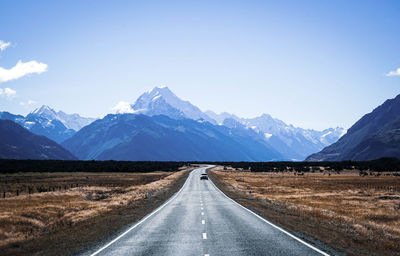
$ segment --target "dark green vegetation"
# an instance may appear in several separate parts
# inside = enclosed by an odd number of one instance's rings
[[[188,163],[183,162],[157,162],[143,161],[139,162],[123,161],[75,161],[53,160],[22,160],[0,159],[0,173],[34,172],[134,172],[139,173],[159,171],[176,171],[181,167]]]
[[[234,168],[240,168],[249,170],[252,172],[282,172],[286,171],[297,172],[321,172],[324,170],[330,170],[334,171],[339,172],[343,170],[353,170],[353,169],[362,171],[385,172],[400,172],[400,160],[396,158],[382,158],[377,160],[365,161],[352,161],[330,162],[218,162],[212,163],[216,165],[230,166]]]
[[[244,169],[253,172],[275,172],[279,171],[284,172],[321,172],[324,170],[329,170],[337,172],[344,170],[353,170],[379,172],[400,172],[400,160],[396,158],[382,158],[377,160],[365,161],[320,162],[227,162],[186,162],[164,161],[95,161],[93,160],[89,161],[41,160],[22,160],[0,159],[0,173],[35,172],[135,172],[176,171],[181,167],[193,164],[211,164]]]

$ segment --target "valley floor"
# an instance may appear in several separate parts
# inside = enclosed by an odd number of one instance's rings
[[[191,168],[187,167],[177,172],[127,173],[31,173],[0,175],[0,191],[11,191],[1,195],[0,202],[0,250],[2,255],[69,255],[80,251],[92,243],[107,237],[121,228],[140,219],[155,209],[179,189],[185,180]]]
[[[400,255],[400,176],[369,176],[361,177],[358,172],[350,171],[339,174],[333,172],[311,173],[305,173],[300,176],[293,173],[254,173],[216,167],[208,172],[210,177],[221,190],[239,203],[281,226],[301,236],[314,238],[329,245],[338,250],[350,255]],[[251,199],[248,195],[251,190]]]

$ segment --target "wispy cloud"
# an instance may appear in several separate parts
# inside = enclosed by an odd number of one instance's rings
[[[27,102],[20,102],[19,104],[23,106],[28,105],[36,104],[36,101],[32,100],[28,100]]]
[[[10,100],[14,98],[15,96],[16,98],[16,91],[10,88],[3,88],[5,89],[0,88],[0,97],[5,97]]]
[[[0,68],[0,83],[12,80],[18,79],[24,76],[35,73],[38,74],[45,72],[47,69],[48,65],[43,63],[40,63],[36,61],[23,62],[20,60],[15,66],[9,69],[5,69],[1,67]]]
[[[130,113],[134,113],[134,111],[131,106],[129,102],[121,101],[117,104],[117,105],[112,108],[112,112],[113,111],[118,114]]]
[[[385,75],[389,77],[392,76],[400,76],[400,68],[396,69],[398,70],[390,71],[390,72]]]
[[[9,42],[5,42],[1,40],[0,41],[0,51],[4,51],[5,49],[11,45],[11,43]]]

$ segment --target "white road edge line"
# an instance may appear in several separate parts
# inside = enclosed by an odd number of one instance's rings
[[[114,239],[110,242],[92,254],[90,254],[90,256],[94,256],[98,254],[105,249],[111,245],[124,236],[132,230],[138,226],[167,205],[179,195],[184,188],[188,182],[188,181],[191,176],[193,171],[198,170],[196,169],[192,171],[191,171],[184,184],[178,192],[172,197],[168,199],[165,203],[155,210],[148,215],[146,216],[133,226]]]
[[[285,230],[279,227],[265,219],[248,209],[235,201],[229,197],[224,193],[210,180],[211,184],[223,195],[230,200],[241,207],[257,217],[258,218],[275,228],[282,232],[301,243],[312,249],[321,254],[325,256],[330,256],[330,255],[313,246],[301,239],[297,237]]]
[[[203,239],[206,240],[207,238],[207,234],[205,233],[201,234],[203,235]]]

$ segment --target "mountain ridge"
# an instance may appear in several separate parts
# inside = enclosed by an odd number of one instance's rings
[[[110,114],[105,117],[96,121],[82,129],[62,144],[66,148],[82,159],[112,160],[164,160],[187,161],[218,161],[222,160],[241,161],[251,161],[276,160],[281,158],[280,154],[264,142],[253,139],[246,134],[240,134],[241,130],[228,128],[223,126],[217,126],[203,120],[181,119],[173,119],[164,115],[149,116],[140,114]]]
[[[76,157],[74,156],[68,151],[53,141],[44,136],[36,135],[32,133],[18,124],[10,120],[0,120],[0,159],[46,159],[69,160],[76,160]]]
[[[398,144],[392,144],[399,140],[400,119],[400,95],[397,95],[395,98],[386,100],[384,103],[377,107],[372,111],[361,118],[349,129],[347,133],[336,142],[320,151],[306,158],[307,161],[330,161],[353,160],[369,160],[382,157],[396,157],[400,158],[400,149],[396,149]],[[387,149],[391,153],[384,153]]]
[[[15,115],[8,112],[0,112],[0,119],[5,119],[13,121],[19,124],[35,134],[45,136],[50,139],[60,143],[70,137],[79,129],[88,124],[94,120],[93,118],[88,118],[82,117],[77,114],[73,114],[69,115],[61,111],[56,112],[55,110],[46,105],[43,105],[39,108],[37,108],[25,116],[19,115]]]

